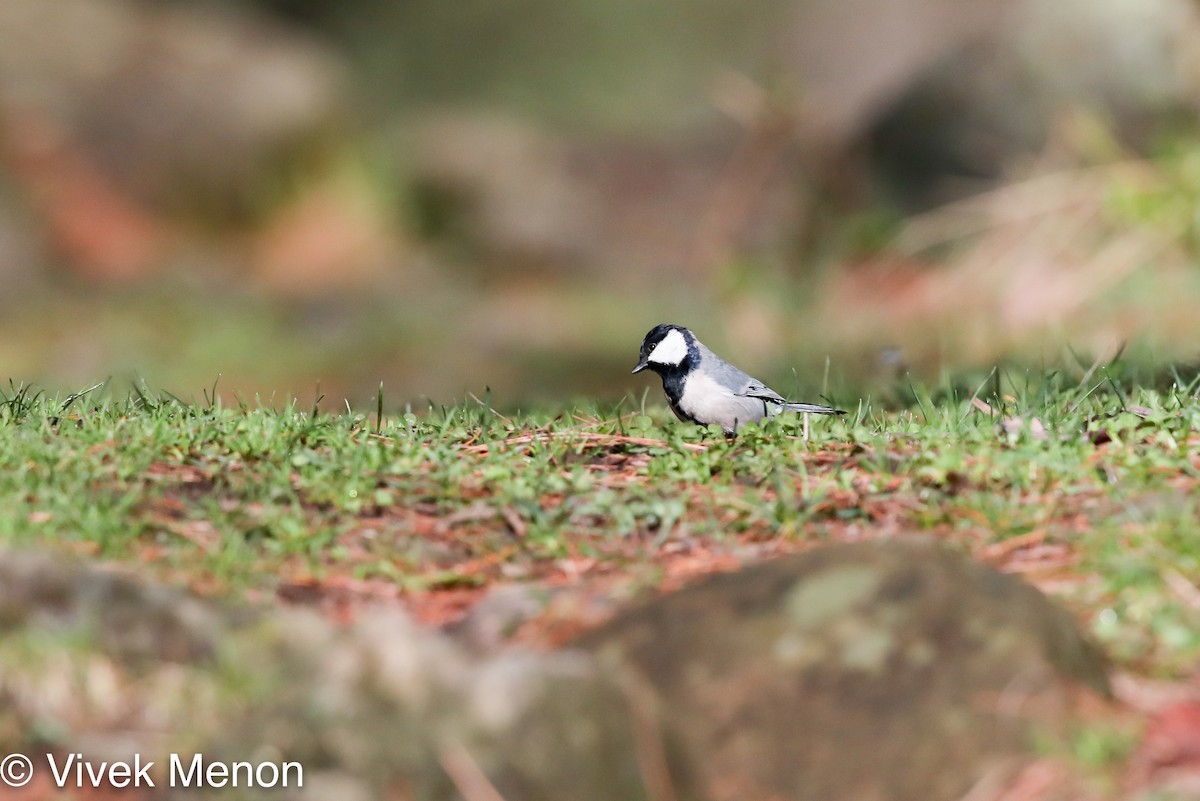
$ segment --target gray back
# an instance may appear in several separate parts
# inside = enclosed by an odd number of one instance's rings
[[[695,341],[700,354],[701,367],[714,381],[726,387],[736,395],[745,395],[779,403],[784,403],[785,399],[756,379],[723,359],[698,340]]]

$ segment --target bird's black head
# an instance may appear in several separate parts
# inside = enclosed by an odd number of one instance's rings
[[[641,346],[638,365],[631,372],[636,373],[648,368],[661,375],[668,372],[688,370],[698,360],[699,356],[695,338],[689,330],[681,326],[672,324],[659,324],[647,333]]]

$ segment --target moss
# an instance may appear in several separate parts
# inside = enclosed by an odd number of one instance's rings
[[[795,586],[783,604],[789,619],[801,628],[817,628],[827,624],[829,620],[845,613],[851,608],[870,600],[879,588],[883,578],[877,569],[870,566],[844,565],[827,570]]]

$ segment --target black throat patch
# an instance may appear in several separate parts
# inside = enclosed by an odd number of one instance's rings
[[[680,404],[688,375],[700,365],[700,354],[694,337],[685,336],[688,348],[688,354],[679,365],[648,364],[649,368],[661,377],[665,394],[670,407],[675,414],[680,420],[697,423],[696,419],[682,410]]]
[[[664,391],[670,407],[676,416],[681,420],[696,423],[695,418],[683,411],[680,404],[687,375],[687,371],[677,368],[659,372],[662,380]]]

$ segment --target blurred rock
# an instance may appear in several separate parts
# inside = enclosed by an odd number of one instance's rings
[[[1157,113],[1182,102],[1195,109],[1198,102],[1195,92],[1200,81],[1200,11],[1188,0],[1027,0],[1016,22],[1015,47],[1021,59],[1035,68],[1035,86],[1055,95],[1099,102],[1119,115],[1123,112]]]
[[[493,651],[505,644],[520,627],[542,614],[550,604],[555,595],[562,592],[561,588],[543,587],[524,585],[508,585],[492,588],[473,606],[464,619],[449,627],[448,632],[467,647],[478,652]]]
[[[418,221],[424,232],[436,238],[451,239],[495,260],[541,264],[577,260],[588,236],[590,203],[576,191],[577,187],[568,172],[568,152],[566,142],[508,117],[470,114],[459,116],[444,114],[428,121],[418,136],[412,159]]]
[[[798,113],[800,138],[816,148],[818,160],[824,152],[844,150],[875,124],[881,112],[908,90],[919,77],[952,54],[964,52],[993,28],[1013,4],[1004,0],[805,0],[795,4],[793,21],[782,30],[781,43],[790,73],[799,81]]]
[[[337,122],[344,76],[333,53],[312,40],[271,22],[211,5],[151,4],[114,0],[64,0],[53,3],[6,3],[0,6],[0,107],[5,115],[31,112],[54,121],[95,160],[95,165],[140,199],[160,204],[187,202],[184,191],[206,191],[217,200],[257,198],[263,189],[256,183],[284,153]]]
[[[1105,691],[1104,669],[1067,614],[1027,584],[934,547],[886,543],[834,546],[718,577],[636,608],[581,640],[582,649],[543,654],[512,651],[480,659],[393,611],[366,612],[345,628],[302,611],[239,612],[51,557],[4,553],[0,564],[0,748],[40,755],[46,750],[105,758],[165,759],[166,753],[204,753],[206,760],[261,759],[300,761],[306,785],[282,797],[319,799],[335,788],[340,797],[432,799],[486,798],[636,801],[640,799],[821,798],[956,799],[1001,758],[1024,753],[1026,723],[1049,726],[1063,715],[1053,702],[1074,680]],[[160,786],[161,797],[195,797],[191,791]],[[281,796],[251,789],[242,797]]]
[[[203,753],[206,760],[263,758],[301,762],[306,786],[283,797],[322,799],[331,787],[343,797],[384,798],[399,786],[403,797],[452,801],[493,785],[507,798],[633,801],[644,797],[637,759],[626,729],[624,695],[580,654],[507,653],[478,663],[447,638],[422,629],[396,612],[364,613],[353,626],[339,628],[308,612],[284,611],[269,615],[240,612],[45,555],[0,553],[0,747],[35,754],[35,769],[50,775],[40,755],[46,752],[81,752],[98,759],[130,759],[135,753],[166,768],[168,753]],[[190,791],[164,788],[164,797],[195,797]],[[245,797],[279,797],[279,790],[249,791]],[[152,774],[162,789],[166,776]]]
[[[500,115],[441,114],[423,127],[410,160],[419,227],[435,241],[465,249],[487,269],[577,275],[590,272],[642,286],[646,280],[712,267],[714,260],[707,255],[697,258],[729,160],[729,143],[720,135],[711,143],[689,140],[666,144],[640,144],[614,138],[568,139]],[[740,253],[775,254],[782,248],[791,208],[787,187],[776,183],[750,200],[754,213],[727,234]]]
[[[341,9],[319,4],[259,3],[342,32],[355,27],[373,35],[344,37],[363,70],[355,86],[382,73],[401,88],[387,93],[415,138],[407,176],[420,230],[460,260],[506,278],[518,270],[635,284],[704,278],[712,268],[745,258],[755,263],[791,263],[843,209],[876,202],[880,183],[903,210],[925,208],[989,188],[1059,144],[1061,120],[1071,108],[1085,108],[1113,127],[1121,144],[1145,142],[1173,112],[1195,109],[1200,69],[1197,11],[1186,0],[811,0],[740,9],[714,1],[683,11],[661,0],[610,11],[582,3],[528,5],[532,16],[554,8],[553,37],[506,19],[504,33],[483,52],[442,47],[499,26],[487,4],[472,4],[461,20],[433,2]],[[407,254],[385,224],[384,202],[344,193],[327,175],[349,112],[350,79],[341,56],[321,41],[237,4],[92,0],[0,3],[0,164],[29,198],[49,250],[90,277],[140,279],[180,252],[179,240],[214,222],[221,235],[255,229],[234,257],[271,288],[317,294],[349,284],[368,285]],[[540,128],[532,109],[573,124],[561,135]],[[639,22],[656,47],[624,34],[619,21]],[[478,104],[457,115],[428,112],[451,102]],[[409,43],[412,59],[395,57],[396,39]],[[522,106],[521,96],[564,94]],[[515,109],[516,118],[477,109]],[[598,135],[600,108],[611,124]],[[225,241],[207,252],[230,253]]]
[[[875,99],[875,114],[867,127],[874,162],[895,198],[911,209],[938,205],[986,189],[1056,148],[1069,159],[1082,155],[1084,159],[1118,158],[1120,152],[1088,152],[1089,142],[1073,141],[1063,122],[1075,114],[1093,115],[1124,146],[1143,149],[1154,134],[1200,106],[1200,12],[1186,0],[1027,0],[1018,4],[1002,4],[1006,11],[956,47],[941,50],[939,56]]]
[[[156,665],[163,662],[195,662],[214,656],[219,639],[228,635],[239,622],[251,619],[248,612],[219,607],[159,586],[143,584],[110,571],[83,568],[58,556],[33,552],[19,554],[0,552],[0,633],[30,629],[56,633],[74,632],[123,663],[141,666]]]
[[[327,134],[341,127],[345,79],[342,66],[330,49],[275,22],[212,4],[141,3],[128,0],[65,0],[53,3],[2,3],[0,11],[0,163],[28,198],[50,246],[68,267],[100,280],[142,278],[157,269],[177,249],[180,230],[170,223],[183,217],[221,224],[254,222],[278,200],[281,173],[303,174]]]
[[[926,543],[879,542],[825,547],[711,579],[627,613],[581,640],[610,670],[629,674],[652,694],[665,741],[679,748],[666,754],[672,775],[683,787],[699,778],[716,799],[773,798],[802,799],[867,798],[921,801],[958,799],[1007,756],[1025,751],[1030,720],[1047,726],[1060,717],[1064,690],[1077,681],[1105,695],[1108,691],[1103,659],[1081,635],[1070,616],[1027,583]]]
[[[422,123],[410,160],[420,227],[437,241],[464,249],[485,270],[536,270],[561,274],[589,272],[643,282],[701,273],[742,256],[760,263],[787,260],[824,233],[820,225],[845,210],[877,202],[881,192],[903,211],[924,209],[992,188],[1056,147],[1070,160],[1119,157],[1119,151],[1097,154],[1063,128],[1071,114],[1092,114],[1111,127],[1117,141],[1137,146],[1200,98],[1200,16],[1186,0],[1072,0],[1066,4],[1048,0],[807,0],[791,5],[790,22],[779,26],[773,49],[780,54],[774,78],[713,70],[713,103],[735,124],[710,118],[669,139],[562,136],[498,114],[441,114]]]
[[[491,588],[473,605],[462,619],[444,627],[444,631],[474,654],[485,654],[495,652],[506,646],[534,642],[538,647],[566,642],[584,631],[608,620],[618,611],[620,603],[610,587],[591,586],[584,582],[570,585],[550,585],[535,583],[498,585]]]

